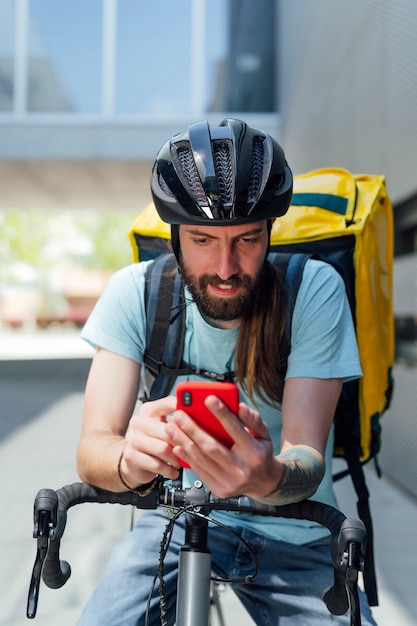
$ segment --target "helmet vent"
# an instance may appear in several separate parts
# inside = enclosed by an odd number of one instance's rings
[[[234,180],[232,162],[232,153],[230,143],[222,142],[213,142],[213,148],[214,162],[220,200],[223,207],[231,208],[233,206],[234,192]]]
[[[180,175],[194,200],[200,205],[207,206],[208,202],[198,171],[192,152],[188,144],[183,144],[178,146],[176,153],[181,167]]]
[[[260,137],[255,137],[253,144],[253,155],[251,172],[248,193],[248,202],[251,203],[255,202],[258,198],[263,189],[267,172],[265,172],[264,163],[265,159],[264,150],[264,140]]]
[[[158,179],[159,185],[162,190],[166,195],[170,197],[174,197],[174,195],[170,188],[169,187],[160,173],[158,173]]]

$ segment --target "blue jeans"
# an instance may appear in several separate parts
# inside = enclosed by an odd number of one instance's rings
[[[239,535],[252,546],[259,562],[260,572],[251,584],[231,585],[257,626],[324,626],[328,624],[349,625],[349,613],[342,617],[331,616],[321,598],[324,588],[332,584],[333,569],[330,560],[329,545],[321,543],[299,546],[269,539],[242,528]],[[160,543],[168,520],[162,512],[158,510],[144,512],[132,530],[114,550],[106,571],[86,606],[78,622],[77,626],[144,626],[148,596],[158,565]],[[222,528],[210,526],[208,543],[212,556],[212,570],[220,577],[242,578],[253,573],[254,568],[252,558],[240,540]],[[178,554],[184,542],[184,523],[183,516],[176,522],[168,553],[164,562],[164,575],[167,618],[167,626],[174,626],[175,612]],[[149,625],[160,626],[160,617],[158,585],[151,600]],[[367,603],[365,595],[361,593],[362,626],[376,626]]]

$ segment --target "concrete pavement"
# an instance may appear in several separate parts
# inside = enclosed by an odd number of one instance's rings
[[[0,373],[1,421],[4,425],[0,437],[0,470],[3,497],[0,504],[0,587],[1,591],[0,626],[20,626],[30,623],[25,617],[27,593],[36,550],[36,542],[32,537],[32,510],[34,495],[43,487],[59,488],[65,484],[78,480],[74,461],[81,420],[84,382],[88,367],[88,352],[81,353],[70,349],[66,360],[57,360],[52,347],[41,341],[43,360],[37,360],[41,355],[34,350],[31,355],[34,359],[23,371],[25,375],[16,376],[22,365],[21,356],[13,361],[5,351],[0,336]],[[417,516],[417,504],[387,479],[378,480],[370,467],[367,471],[376,537],[376,560],[379,579],[380,606],[373,610],[379,626],[414,626],[417,622],[417,595],[415,591],[415,568]],[[73,573],[67,584],[60,590],[51,590],[41,583],[38,613],[34,623],[43,626],[73,626],[80,611],[99,577],[113,545],[129,530],[131,508],[86,504],[70,511],[61,550],[62,558],[69,560]],[[231,592],[227,590],[222,597],[228,625],[254,626]],[[341,508],[346,515],[356,515],[353,496],[347,480],[337,488]],[[68,345],[73,346],[74,337],[68,337]],[[11,422],[15,427],[6,426]]]

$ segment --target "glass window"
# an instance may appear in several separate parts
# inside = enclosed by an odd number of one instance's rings
[[[28,110],[32,112],[61,112],[97,114],[101,112],[102,0],[44,0],[30,0],[29,27]]]
[[[275,41],[274,37],[275,27],[275,0],[210,0],[207,4],[206,33],[207,112],[253,112],[260,113],[275,112]]]
[[[149,116],[162,118],[168,116],[190,114],[190,55],[191,9],[190,0],[160,0],[154,3],[147,0],[118,0],[116,71],[116,114],[145,114]]]
[[[11,0],[0,0],[0,112],[11,112],[13,109],[14,87],[14,2]]]

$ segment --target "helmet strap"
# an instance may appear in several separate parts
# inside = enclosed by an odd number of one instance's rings
[[[171,224],[171,243],[173,251],[177,260],[178,265],[180,262],[180,251],[179,230],[179,225],[177,224]]]
[[[275,219],[270,219],[268,220],[267,221],[267,226],[268,238],[268,242],[265,259],[267,259],[268,256],[270,251],[271,239],[271,233],[274,220]]]

